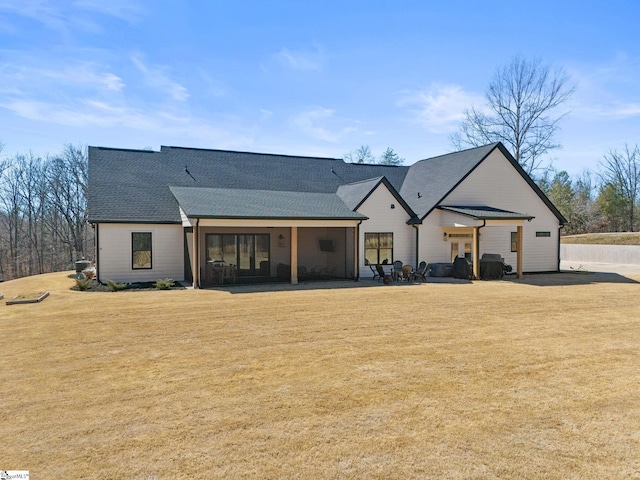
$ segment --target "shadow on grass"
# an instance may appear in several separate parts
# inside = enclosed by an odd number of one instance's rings
[[[352,280],[327,280],[323,281],[319,280],[301,282],[296,285],[285,283],[275,283],[235,285],[213,286],[203,287],[203,289],[221,291],[236,294],[267,292],[301,291],[310,290],[346,289],[361,288],[383,288],[416,287],[425,286],[431,283],[464,284],[471,284],[471,280],[458,279],[451,277],[442,277],[438,278],[428,278],[426,282],[416,282],[412,283],[402,282],[393,282],[389,284],[384,284],[380,281],[367,278],[356,281]]]
[[[515,275],[506,276],[501,279],[493,280],[481,280],[473,281],[448,277],[427,277],[426,282],[416,282],[412,283],[396,282],[386,285],[379,281],[366,278],[358,281],[348,280],[314,281],[307,281],[294,285],[286,283],[274,283],[216,286],[205,287],[202,289],[220,291],[232,294],[240,294],[266,292],[274,292],[363,288],[377,288],[420,287],[427,288],[433,284],[466,285],[474,283],[509,282],[542,287],[585,285],[603,283],[640,284],[637,280],[615,273],[576,271],[567,272],[563,271],[558,273],[539,273],[525,274],[523,279],[518,279]]]
[[[640,284],[640,282],[633,279],[617,273],[605,272],[573,271],[562,271],[558,273],[541,273],[525,274],[523,279],[518,279],[515,277],[506,277],[502,280],[534,286],[541,286],[545,287],[554,286],[586,285],[602,283]]]

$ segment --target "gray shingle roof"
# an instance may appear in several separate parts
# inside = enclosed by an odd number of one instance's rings
[[[289,192],[278,199],[286,203],[281,207],[272,202],[270,206],[272,217],[283,215],[292,198],[291,192],[329,194],[339,194],[333,197],[322,197],[327,203],[327,211],[338,207],[332,203],[338,197],[346,207],[353,209],[360,203],[381,178],[395,189],[406,210],[417,215],[416,221],[426,216],[495,149],[498,147],[563,224],[566,220],[515,161],[501,143],[469,149],[420,161],[408,167],[403,167],[345,163],[342,159],[308,157],[172,147],[163,146],[159,152],[89,147],[89,222],[124,222],[181,223],[178,202],[169,187],[184,187],[206,189],[226,189],[229,194],[233,191],[240,202],[254,197],[249,191]],[[312,213],[312,207],[308,204],[297,213]],[[191,198],[184,194],[183,201]]]
[[[306,157],[170,147],[162,147],[160,152],[89,147],[89,218],[91,222],[129,222],[180,223],[178,204],[168,187],[226,188],[240,190],[264,190],[335,194],[340,185],[383,176],[398,190],[409,168],[404,167],[358,164],[349,164],[339,159]]]
[[[369,179],[358,182],[342,185],[338,187],[337,194],[349,208],[354,209],[358,207],[362,200],[368,196],[375,187],[379,184],[383,177],[376,177],[378,178]]]
[[[334,193],[299,192],[264,190],[230,189],[183,187],[170,187],[171,191],[188,217],[217,218],[275,218],[298,219],[348,219],[363,220],[368,217],[353,211]]]
[[[400,190],[400,194],[421,219],[427,214],[477,166],[498,144],[493,144],[422,160],[412,165]]]

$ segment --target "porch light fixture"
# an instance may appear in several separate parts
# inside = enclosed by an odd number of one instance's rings
[[[445,231],[443,234],[443,241],[447,241],[447,234]]]

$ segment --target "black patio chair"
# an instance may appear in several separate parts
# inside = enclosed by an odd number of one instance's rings
[[[373,278],[371,279],[375,280],[375,279],[380,277],[379,273],[376,269],[374,265],[369,265],[370,268],[373,274]]]
[[[418,267],[413,273],[413,278],[414,280],[419,279],[426,282],[426,274],[428,269],[428,265],[425,261],[421,261]]]

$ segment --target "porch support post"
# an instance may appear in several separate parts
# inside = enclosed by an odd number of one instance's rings
[[[291,284],[298,284],[298,278],[297,274],[298,268],[298,234],[297,227],[293,226],[295,227],[291,227],[291,262],[290,260],[291,268]]]
[[[522,266],[523,262],[523,228],[520,224],[517,228],[517,276],[519,279],[523,278]]]
[[[193,230],[193,245],[192,266],[193,288],[196,289],[200,288],[200,269],[198,240],[199,238],[199,219],[196,220]]]
[[[359,228],[360,224],[353,228],[353,239],[354,245],[353,258],[354,280],[357,281],[359,280]]]
[[[473,275],[475,280],[480,279],[480,269],[479,252],[480,248],[479,235],[479,231],[480,227],[473,227],[473,252],[472,256],[473,260]]]

